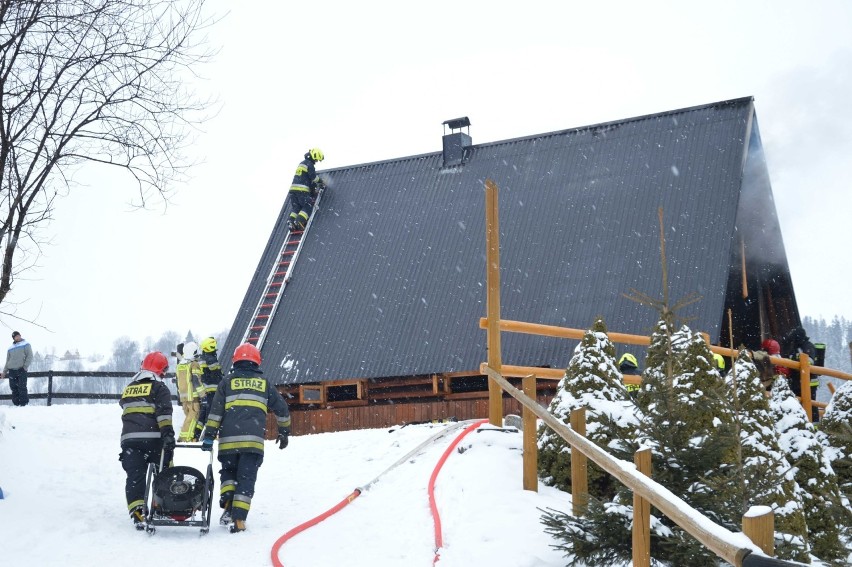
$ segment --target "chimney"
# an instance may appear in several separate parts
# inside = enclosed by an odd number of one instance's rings
[[[464,164],[466,156],[465,149],[472,145],[472,139],[469,134],[470,120],[467,116],[463,117],[444,121],[443,150],[443,167],[450,167]],[[461,132],[461,128],[468,128],[468,133]],[[451,131],[450,135],[446,133],[447,126]]]

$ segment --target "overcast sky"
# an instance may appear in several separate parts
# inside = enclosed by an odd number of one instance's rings
[[[474,145],[753,95],[799,308],[803,315],[852,318],[849,248],[852,165],[852,1],[591,2],[543,1],[318,2],[208,0],[210,10],[224,16],[209,38],[221,50],[214,65],[198,70],[206,78],[198,88],[219,98],[222,110],[206,123],[192,151],[200,164],[166,207],[159,204],[146,211],[132,211],[133,185],[130,179],[108,177],[95,168],[78,177],[84,184],[58,203],[40,265],[17,279],[11,296],[17,315],[46,328],[4,315],[2,324],[22,332],[41,353],[79,349],[82,354],[109,353],[114,339],[125,335],[140,341],[170,330],[212,335],[231,325],[284,200],[296,165],[310,146],[325,151],[324,169],[440,151],[443,120],[468,115]]]

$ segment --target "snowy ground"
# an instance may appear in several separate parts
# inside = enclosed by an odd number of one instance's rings
[[[0,485],[5,497],[0,503],[3,565],[83,567],[153,561],[182,565],[205,564],[259,566],[271,565],[270,549],[282,534],[328,510],[358,488],[367,484],[446,425],[425,425],[294,437],[284,452],[268,443],[245,533],[232,534],[218,524],[218,506],[214,507],[214,523],[209,534],[201,537],[196,527],[160,527],[154,536],[135,531],[127,515],[123,489],[125,476],[118,461],[120,422],[119,404],[99,405],[0,407]],[[565,565],[560,553],[549,546],[554,542],[542,531],[539,508],[570,509],[570,496],[541,484],[537,493],[522,490],[521,434],[485,431],[468,435],[448,459],[437,479],[436,497],[443,525],[444,544],[438,565],[445,567],[481,565],[513,567],[552,567]],[[298,535],[283,545],[278,559],[287,567],[330,566],[334,565],[388,567],[431,565],[434,557],[433,528],[426,489],[434,467],[454,436],[443,438],[383,476],[372,487],[337,514]],[[175,463],[204,470],[206,453],[179,449]],[[175,423],[181,423],[180,408],[176,408]]]

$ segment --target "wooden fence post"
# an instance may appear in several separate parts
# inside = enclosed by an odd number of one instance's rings
[[[537,439],[537,419],[535,414],[527,407],[523,405],[522,412],[523,436],[523,489],[537,492],[538,488],[537,463],[538,456]],[[529,375],[523,378],[522,384],[523,392],[532,399],[537,399],[536,386],[536,379],[535,375]]]
[[[571,457],[572,506],[573,514],[576,518],[585,514],[588,504],[588,493],[587,456],[580,451],[576,450],[572,446]],[[585,437],[586,433],[586,409],[582,407],[572,411],[570,415],[570,423],[571,429],[580,436]]]
[[[52,403],[52,399],[53,377],[53,371],[49,369],[48,374],[47,394],[46,405],[51,407]]]
[[[812,403],[810,385],[810,363],[809,356],[805,353],[799,353],[800,371],[800,375],[801,403],[807,415],[808,419],[812,421]]]
[[[766,506],[752,506],[743,517],[742,521],[744,534],[767,555],[774,558],[774,513],[770,507]]]
[[[492,180],[487,179],[485,184],[486,188],[486,254],[487,300],[488,331],[487,335],[488,365],[497,372],[502,372],[500,323],[500,276],[498,190],[497,186]],[[503,391],[493,379],[488,378],[489,402],[488,410],[489,422],[492,426],[503,427]]]
[[[634,493],[633,502],[632,556],[633,560],[633,567],[650,567],[650,503],[640,496]],[[639,472],[651,478],[652,469],[652,454],[651,449],[646,447],[637,451],[634,456],[634,462]]]

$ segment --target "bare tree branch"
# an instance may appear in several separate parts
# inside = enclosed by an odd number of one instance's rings
[[[189,164],[183,154],[197,125],[205,120],[210,101],[200,100],[189,87],[199,65],[209,61],[213,54],[206,47],[205,30],[216,22],[204,12],[205,0],[0,0],[0,205],[0,304],[4,301],[19,273],[34,266],[40,252],[39,230],[51,219],[56,197],[69,191],[75,173],[85,162],[123,170],[134,181],[138,205],[144,207],[155,196],[167,201],[174,182],[183,180]]]

